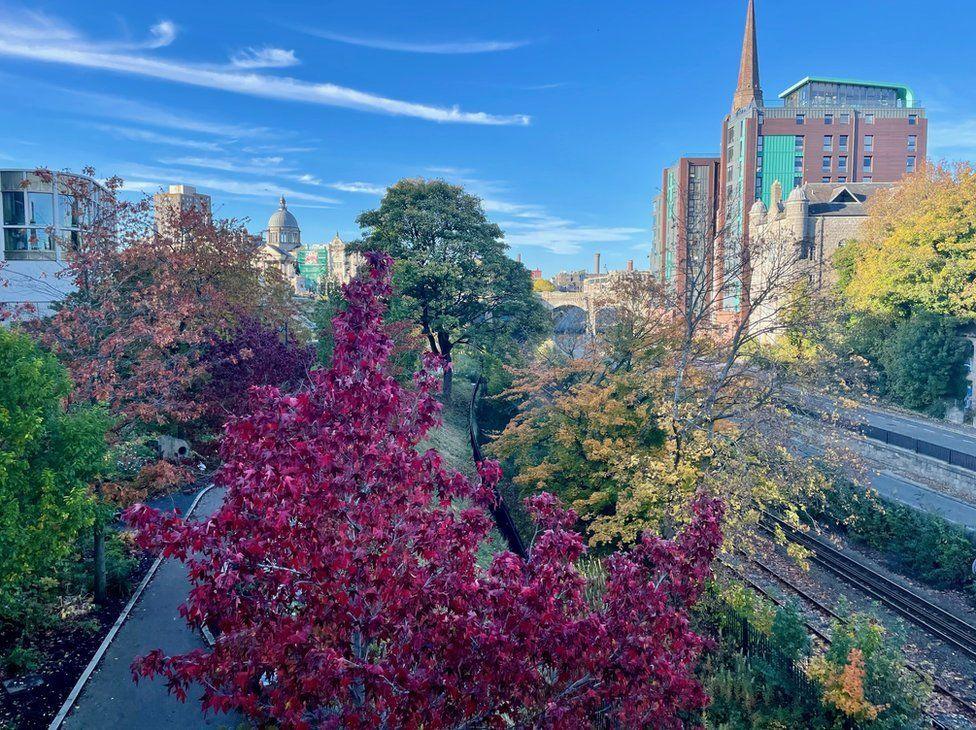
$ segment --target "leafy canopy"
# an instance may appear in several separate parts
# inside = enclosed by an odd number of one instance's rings
[[[370,253],[371,269],[344,288],[349,305],[333,321],[335,347],[330,368],[313,371],[311,388],[289,396],[270,386],[259,391],[253,413],[228,424],[219,481],[227,490],[222,508],[205,522],[189,522],[139,506],[128,513],[140,531],[140,542],[187,562],[193,586],[183,611],[191,625],[218,628],[214,649],[170,657],[157,650],[134,664],[135,676],[165,675],[172,691],[184,699],[191,683],[203,685],[203,707],[219,711],[239,710],[258,721],[285,727],[590,727],[601,720],[620,727],[679,728],[708,702],[694,673],[704,642],[690,629],[688,611],[702,590],[721,539],[721,505],[707,498],[696,501],[688,527],[671,542],[646,535],[631,551],[608,558],[606,586],[599,609],[586,600],[586,581],[575,566],[585,551],[581,537],[569,528],[577,517],[545,493],[527,503],[539,530],[527,560],[502,551],[484,568],[477,555],[492,526],[487,513],[500,472],[496,463],[481,462],[477,483],[447,468],[438,452],[416,448],[439,418],[437,361],[431,355],[410,389],[398,382],[387,365],[394,344],[382,325],[383,299],[391,294],[388,257]]]
[[[40,349],[27,335],[0,327],[0,366],[4,375],[0,380],[0,613],[16,612],[21,591],[40,589],[59,562],[74,552],[78,536],[94,519],[94,503],[88,485],[105,471],[107,417],[99,409],[81,408],[66,409],[65,402],[72,388],[68,374],[52,355]]]
[[[976,319],[976,168],[967,163],[953,167],[929,166],[908,177],[890,191],[878,195],[857,240],[841,248],[838,253],[841,286],[854,310],[903,316],[919,310],[966,319]]]
[[[549,320],[541,303],[534,295],[530,275],[524,266],[508,258],[501,228],[487,220],[478,198],[441,180],[406,179],[389,188],[378,209],[361,213],[357,222],[367,232],[358,248],[384,252],[395,258],[394,285],[426,340],[430,351],[450,361],[454,347],[461,345],[500,354],[544,331]]]

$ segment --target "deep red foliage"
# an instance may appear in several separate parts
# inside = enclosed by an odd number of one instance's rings
[[[222,424],[229,414],[245,413],[249,390],[252,386],[273,385],[291,391],[303,383],[315,361],[314,347],[300,344],[293,339],[289,342],[284,341],[276,329],[251,316],[239,317],[235,331],[226,339],[215,336],[202,355],[202,362],[210,379],[203,390],[201,400],[207,404],[208,416]]]
[[[381,325],[382,299],[390,295],[389,258],[373,254],[370,272],[345,288],[349,306],[334,322],[336,348],[331,368],[312,372],[313,388],[292,396],[270,386],[254,392],[253,414],[228,423],[219,482],[227,488],[224,505],[210,520],[195,524],[139,506],[128,511],[141,543],[187,562],[194,587],[182,611],[192,626],[207,624],[219,630],[215,649],[170,657],[157,650],[133,663],[134,677],[165,676],[173,693],[184,699],[191,684],[202,685],[204,708],[218,711],[241,710],[249,716],[296,728],[457,727],[589,727],[603,715],[627,727],[684,727],[683,718],[705,706],[706,696],[693,674],[704,641],[689,628],[687,610],[699,595],[720,541],[721,505],[702,497],[686,530],[672,542],[646,536],[634,550],[611,557],[603,606],[593,609],[584,596],[585,580],[574,566],[585,550],[581,537],[569,528],[577,518],[550,495],[537,496],[528,503],[539,527],[527,562],[505,551],[484,568],[476,556],[492,525],[484,507],[501,472],[495,462],[482,462],[477,483],[446,467],[438,453],[415,448],[439,417],[437,363],[429,359],[408,390],[386,371],[391,342]]]

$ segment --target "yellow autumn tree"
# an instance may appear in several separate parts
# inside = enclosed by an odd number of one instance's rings
[[[877,195],[871,204],[871,210],[857,240],[842,247],[837,253],[836,264],[840,273],[840,286],[852,309],[875,314],[903,316],[922,311],[965,319],[976,319],[976,169],[970,162],[954,165],[930,165],[907,177],[896,187]]]
[[[591,545],[611,547],[634,542],[643,530],[669,535],[687,519],[687,507],[700,490],[723,499],[726,505],[726,548],[750,545],[764,511],[774,511],[797,524],[799,508],[824,490],[827,480],[814,464],[791,448],[791,421],[773,397],[783,387],[775,373],[763,369],[753,356],[753,340],[744,327],[733,334],[695,323],[694,327],[664,308],[666,293],[637,274],[619,277],[610,296],[613,317],[606,317],[598,335],[584,355],[575,357],[551,351],[518,376],[507,396],[518,404],[518,413],[491,445],[525,493],[544,490],[556,493],[578,511]]]

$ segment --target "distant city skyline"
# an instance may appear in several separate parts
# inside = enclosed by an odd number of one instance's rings
[[[721,122],[735,88],[745,1],[711,0],[679,4],[660,2],[568,7],[548,1],[465,6],[434,1],[417,8],[350,5],[320,10],[293,1],[274,5],[217,0],[204,6],[178,1],[162,6],[104,2],[94,9],[57,1],[43,6],[0,3],[0,77],[7,101],[0,166],[68,168],[76,172],[90,163],[100,176],[121,175],[134,193],[153,193],[170,184],[187,184],[212,197],[215,216],[245,218],[258,234],[284,194],[309,243],[357,238],[356,215],[377,205],[384,188],[403,176],[443,177],[484,198],[487,213],[505,230],[514,255],[550,276],[561,270],[588,269],[597,251],[608,268],[623,268],[629,258],[646,269],[652,240],[651,207],[665,167],[690,150],[719,151]],[[976,158],[976,88],[965,60],[971,52],[958,20],[972,8],[954,0],[929,3],[923,16],[905,0],[863,3],[856,12],[872,28],[852,45],[829,12],[810,14],[793,5],[760,0],[756,3],[762,83],[768,101],[804,76],[846,76],[909,84],[928,111],[930,157],[956,159]]]

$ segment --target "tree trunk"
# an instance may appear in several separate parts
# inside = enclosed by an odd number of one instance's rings
[[[445,367],[442,378],[442,398],[445,403],[450,403],[452,394],[452,386],[453,374],[451,366],[450,368],[451,362],[449,356],[445,356]]]
[[[93,550],[93,589],[95,602],[99,605],[105,605],[107,598],[105,560],[105,527],[101,517],[96,517],[93,532],[94,541]]]
[[[495,491],[495,501],[491,511],[498,530],[506,541],[511,551],[524,560],[527,559],[527,551],[508,508],[496,486]],[[476,417],[476,409],[479,392],[485,382],[483,374],[475,384],[472,393],[469,409],[469,435],[473,461],[477,464],[484,460],[479,441],[478,428]]]

